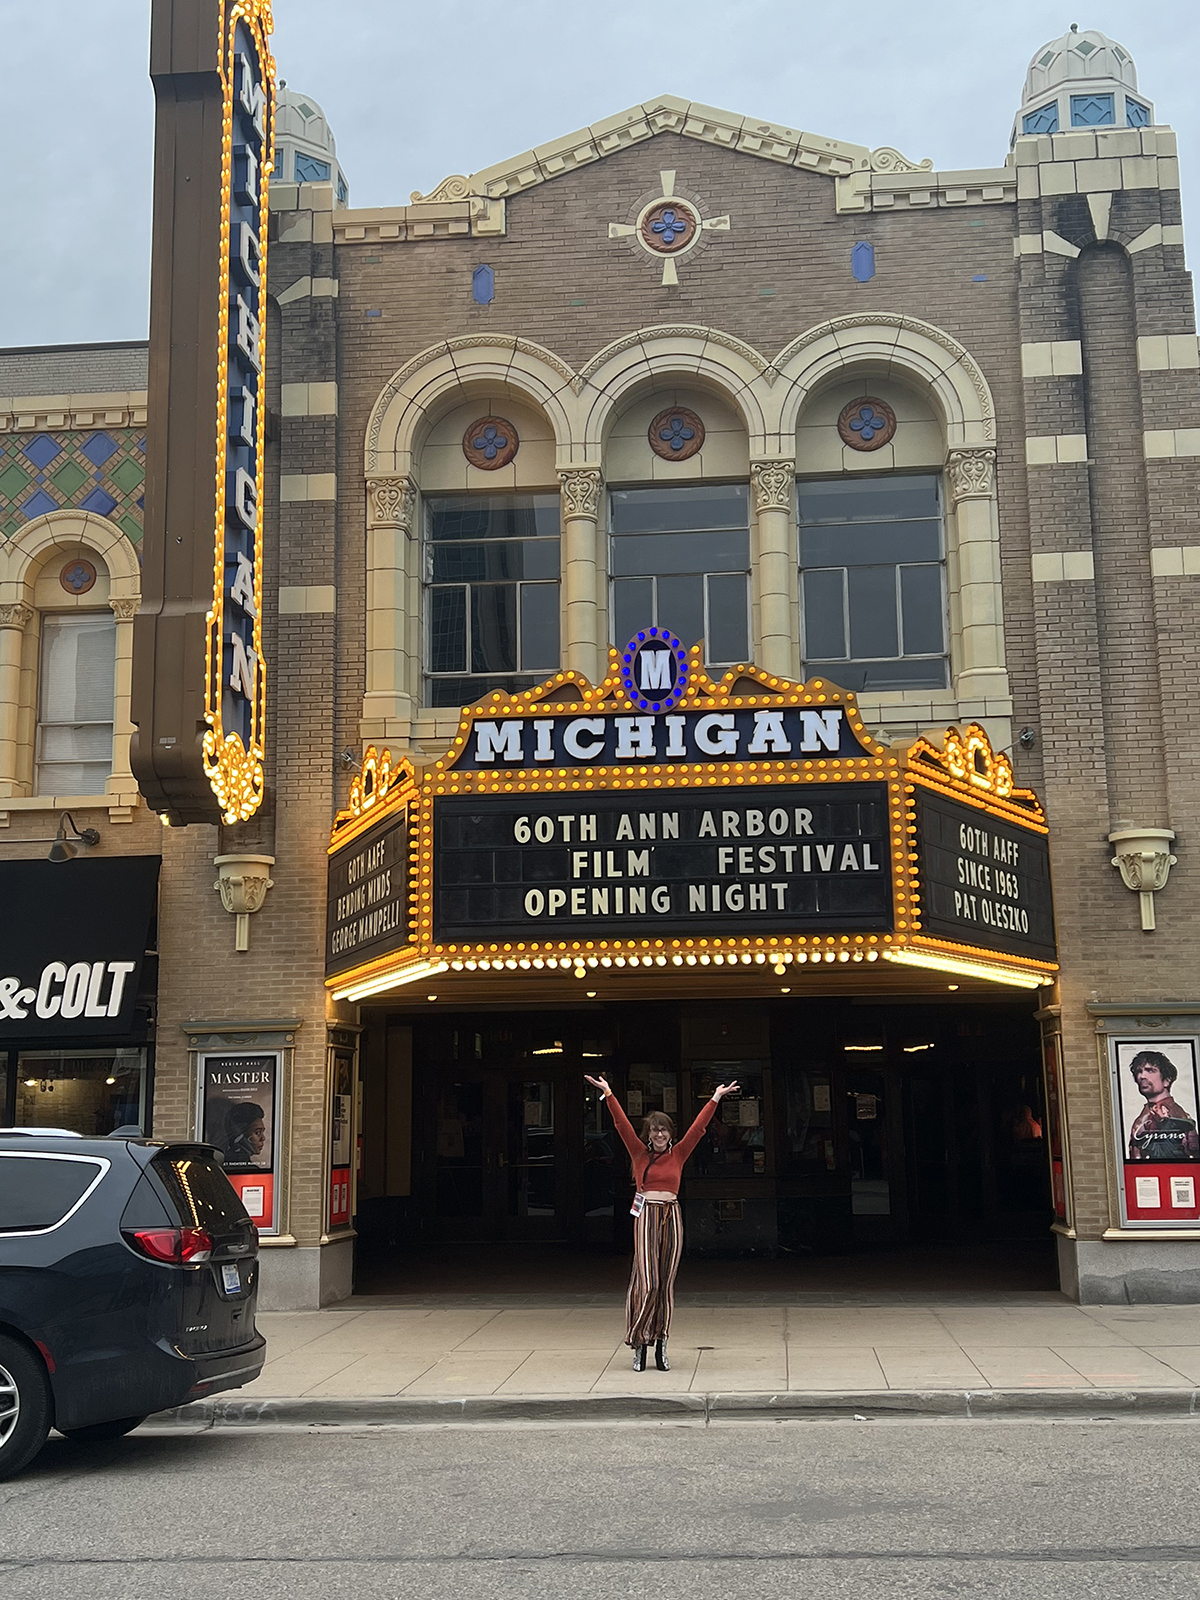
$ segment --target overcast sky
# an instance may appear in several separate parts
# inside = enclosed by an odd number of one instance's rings
[[[1090,4],[1087,9],[1023,0],[984,5],[913,0],[904,5],[771,3],[767,0],[693,0],[687,6],[642,0],[510,0],[502,6],[446,0],[439,6],[376,0],[275,0],[275,52],[281,77],[323,105],[356,205],[401,204],[455,172],[469,173],[664,92],[872,148],[886,144],[945,169],[1002,165],[1027,66],[1036,49],[1075,23],[1103,30],[1133,52],[1141,90],[1181,138],[1185,216],[1200,203],[1200,114],[1195,87],[1200,40],[1200,7],[1192,0]],[[153,104],[147,73],[149,0],[0,0],[0,150],[0,346],[143,338],[146,332]]]

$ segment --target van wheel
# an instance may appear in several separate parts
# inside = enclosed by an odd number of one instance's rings
[[[0,1481],[23,1471],[39,1452],[46,1440],[51,1424],[51,1395],[46,1371],[39,1357],[22,1344],[8,1337],[0,1336]]]
[[[67,1439],[77,1443],[90,1443],[110,1441],[126,1435],[146,1420],[146,1415],[139,1415],[77,1428],[60,1430]]]

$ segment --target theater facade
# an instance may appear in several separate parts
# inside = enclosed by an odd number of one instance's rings
[[[366,1287],[411,1287],[433,1257],[468,1291],[480,1260],[575,1263],[627,1248],[629,1172],[586,1074],[606,1073],[631,1112],[688,1120],[717,1081],[740,1080],[691,1163],[682,1200],[693,1258],[773,1262],[796,1290],[835,1259],[869,1285],[882,1260],[952,1276],[974,1254],[1087,1301],[1200,1301],[1200,1002],[1191,829],[1197,801],[1200,359],[1183,245],[1175,142],[1116,41],[1074,30],[1038,51],[992,169],[961,171],[665,96],[391,206],[352,208],[318,104],[288,91],[288,126],[308,131],[271,176],[255,300],[262,363],[243,471],[257,477],[221,509],[230,636],[215,647],[211,509],[193,591],[200,671],[162,645],[155,700],[133,736],[133,769],[161,819],[153,1129],[219,1142],[263,1234],[263,1304],[313,1307]],[[245,745],[262,772],[211,809],[183,772],[231,692],[234,666],[247,703]],[[187,610],[179,576],[144,580],[134,649]],[[229,279],[249,307],[244,258]]]

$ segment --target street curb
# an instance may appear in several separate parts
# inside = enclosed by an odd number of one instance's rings
[[[783,1420],[899,1420],[929,1418],[976,1420],[1005,1417],[1107,1420],[1135,1417],[1190,1419],[1200,1416],[1200,1389],[1101,1390],[1092,1388],[893,1391],[631,1394],[606,1395],[437,1398],[386,1396],[203,1400],[157,1414],[151,1420],[158,1427],[245,1429],[261,1426],[344,1428],[413,1426],[647,1422],[704,1425],[722,1422]]]

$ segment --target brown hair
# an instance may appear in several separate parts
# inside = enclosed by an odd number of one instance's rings
[[[648,1114],[643,1120],[641,1132],[642,1143],[648,1143],[651,1132],[656,1128],[665,1128],[673,1142],[675,1138],[675,1129],[672,1119],[662,1111],[655,1111]]]

